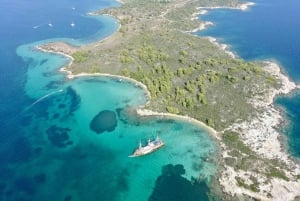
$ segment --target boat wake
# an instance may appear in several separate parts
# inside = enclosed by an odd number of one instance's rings
[[[34,106],[45,99],[55,94],[63,92],[63,89],[61,89],[57,91],[54,91],[43,96],[37,100],[32,103],[31,105],[26,108],[25,108],[23,112],[25,112],[29,110]]]
[[[33,26],[33,29],[36,29],[41,27],[41,25],[36,25],[38,26]]]

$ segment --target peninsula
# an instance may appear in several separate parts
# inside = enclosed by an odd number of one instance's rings
[[[144,108],[138,108],[139,115],[175,115],[206,124],[219,142],[221,148],[219,173],[214,181],[222,188],[224,199],[232,200],[249,199],[253,198],[263,200],[293,200],[300,196],[300,164],[290,158],[279,139],[279,134],[276,128],[284,120],[278,109],[272,105],[275,95],[288,93],[298,87],[281,73],[279,66],[271,62],[245,62],[226,50],[226,45],[218,44],[214,39],[195,36],[192,32],[201,29],[212,24],[195,18],[198,14],[205,13],[206,9],[222,7],[240,9],[245,9],[252,3],[243,3],[235,0],[217,1],[180,0],[176,1],[164,0],[123,0],[120,7],[101,10],[90,14],[97,15],[110,15],[116,18],[120,24],[119,30],[111,36],[104,40],[80,47],[75,47],[62,43],[51,43],[38,47],[44,51],[49,51],[64,54],[70,56],[72,62],[63,68],[70,78],[80,75],[87,75],[92,74],[121,76],[132,79],[144,84],[150,95],[150,100]]]

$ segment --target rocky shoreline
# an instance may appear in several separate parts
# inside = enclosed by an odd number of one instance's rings
[[[281,87],[278,89],[272,89],[268,91],[264,91],[265,96],[255,97],[249,100],[249,101],[257,111],[256,115],[253,118],[243,122],[237,122],[223,131],[228,130],[235,131],[240,134],[241,140],[257,154],[263,158],[279,161],[286,165],[287,169],[283,170],[288,178],[288,181],[277,178],[273,178],[269,181],[264,175],[256,172],[237,170],[224,164],[224,167],[220,173],[219,182],[225,193],[233,196],[242,195],[247,195],[254,198],[264,200],[292,200],[300,195],[300,183],[296,176],[300,174],[300,168],[299,164],[292,160],[282,145],[279,139],[281,134],[276,129],[284,119],[278,108],[273,105],[273,101],[276,96],[282,94],[287,94],[300,87],[291,81],[281,72],[280,68],[276,63],[270,62],[265,62],[265,70],[271,75],[281,82]],[[37,47],[41,51],[61,54],[71,59],[69,66],[71,66],[73,59],[70,55],[79,49],[73,48],[63,43],[55,43]],[[137,111],[139,115],[145,116],[152,115],[157,115],[166,116],[174,118],[179,118],[199,124],[204,127],[204,123],[188,117],[175,115],[167,113],[160,113],[139,108]],[[258,180],[260,192],[254,192],[237,185],[236,177],[242,178],[247,184],[251,184],[250,176],[254,177]],[[126,77],[110,75],[111,74],[89,74],[85,73],[74,75],[65,67],[60,70],[68,73],[67,76],[70,79],[80,76],[111,76],[120,79],[127,79],[136,83],[136,81]],[[218,139],[223,149],[222,156],[223,159],[228,156],[228,149],[222,141],[221,134],[216,132],[215,130],[205,125],[205,126],[216,139]],[[228,53],[233,58],[237,57],[234,53],[228,50],[228,46],[224,44],[220,44],[213,38],[209,38],[210,42],[214,44],[219,48]],[[234,9],[245,10],[254,3],[246,3],[241,5]],[[193,32],[203,29],[212,23],[208,23],[200,24],[199,28],[192,31]],[[221,7],[200,7],[202,13],[206,13],[205,9],[216,9]],[[150,94],[145,85],[142,85],[150,98]]]
[[[263,175],[258,173],[241,171],[235,171],[232,167],[226,166],[219,180],[224,189],[225,192],[234,195],[241,194],[246,194],[252,197],[264,200],[294,200],[295,198],[300,196],[300,183],[296,176],[300,174],[300,165],[290,158],[279,139],[281,134],[276,130],[283,120],[282,114],[280,112],[273,104],[274,98],[278,95],[287,94],[298,88],[295,83],[291,82],[288,77],[281,73],[280,68],[276,63],[266,62],[265,70],[281,81],[282,88],[270,90],[265,97],[255,97],[250,101],[257,110],[258,111],[255,117],[248,121],[236,123],[227,129],[239,132],[244,143],[250,147],[255,153],[264,158],[281,162],[287,166],[287,170],[283,170],[289,181],[277,178],[272,178],[271,182],[267,182],[268,179]],[[250,183],[249,178],[252,175],[259,179],[259,187],[261,191],[257,193],[241,188],[236,185],[236,176]],[[223,158],[227,156],[227,148],[223,146],[224,150],[223,154]]]
[[[276,129],[283,120],[281,113],[273,104],[273,100],[277,95],[289,93],[299,87],[288,79],[288,77],[281,73],[279,66],[275,63],[267,61],[264,69],[280,81],[282,86],[278,89],[274,89],[266,92],[264,97],[255,97],[249,101],[259,112],[256,117],[249,121],[235,123],[230,127],[226,129],[241,133],[241,137],[244,143],[259,155],[265,158],[278,160],[284,162],[293,172],[286,171],[286,175],[289,177],[290,181],[285,181],[281,179],[273,178],[271,182],[266,184],[266,179],[261,175],[252,172],[236,171],[231,167],[224,165],[224,168],[220,175],[219,181],[222,187],[224,192],[233,196],[243,194],[256,198],[264,200],[292,200],[299,195],[300,183],[295,180],[296,175],[300,175],[300,168],[299,164],[295,163],[286,152],[279,139],[280,134]],[[161,113],[148,110],[142,108],[138,108],[137,113],[142,116],[162,116],[172,118],[176,118],[195,123],[209,131],[209,133],[219,141],[223,149],[222,156],[223,159],[228,156],[228,150],[222,142],[221,134],[209,127],[202,122],[186,116],[182,116],[166,113]],[[73,58],[68,54],[77,50],[77,48],[67,47],[66,44],[57,43],[53,43],[45,46],[36,47],[41,51],[59,54],[61,54],[71,59],[68,66],[71,66]],[[74,75],[65,66],[60,70],[67,73],[67,78],[70,79],[83,76],[108,76],[118,79],[122,79],[130,81],[140,85],[146,91],[150,101],[150,94],[145,85],[127,77],[100,73],[96,74],[82,73]],[[250,175],[259,178],[261,192],[257,193],[237,186],[236,177],[239,177],[246,181],[249,180]],[[268,193],[272,195],[272,198],[267,197]],[[222,46],[215,43],[223,50]],[[282,192],[279,197],[278,192]]]
[[[249,101],[258,112],[251,120],[236,123],[224,130],[236,131],[234,132],[240,133],[241,140],[257,154],[263,158],[283,162],[288,168],[284,173],[288,176],[289,182],[282,179],[272,178],[271,182],[268,182],[264,175],[253,172],[249,172],[240,170],[237,171],[233,168],[224,164],[224,169],[221,171],[219,180],[224,192],[233,196],[236,196],[244,194],[257,199],[264,200],[276,200],[280,201],[285,200],[293,200],[297,197],[300,197],[300,183],[296,176],[300,174],[300,165],[292,159],[288,154],[279,138],[281,135],[277,129],[284,120],[284,119],[279,109],[275,107],[273,103],[276,96],[290,93],[294,90],[300,88],[295,83],[290,81],[288,77],[281,72],[281,68],[275,63],[270,61],[265,61],[264,70],[281,82],[281,87],[278,89],[273,89],[268,91],[264,91],[265,96],[261,97],[255,97],[249,100]],[[192,20],[196,19],[196,15],[206,14],[208,10],[221,8],[247,10],[249,7],[255,4],[251,2],[247,2],[236,7],[198,7],[199,12],[192,15]],[[254,192],[238,186],[236,178],[240,178],[250,185],[253,184],[249,177],[253,176],[258,180],[260,191],[258,192]],[[209,41],[224,51],[233,58],[237,57],[232,51],[228,50],[228,45],[218,43],[216,38],[208,37]],[[200,31],[213,24],[210,22],[202,22],[199,27],[191,32]],[[223,159],[227,157],[229,151],[225,144],[220,141],[223,150],[222,155]]]

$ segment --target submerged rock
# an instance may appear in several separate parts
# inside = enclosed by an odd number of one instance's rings
[[[73,142],[68,138],[70,138],[68,134],[71,130],[70,128],[66,128],[55,126],[57,125],[52,125],[52,126],[48,128],[46,132],[48,136],[49,141],[54,145],[61,148],[64,148],[68,146],[73,144]]]
[[[208,195],[210,194],[210,190],[207,185],[204,181],[199,181],[193,178],[189,180],[182,176],[185,172],[184,166],[180,164],[174,165],[168,164],[162,167],[162,174],[156,179],[155,186],[152,193],[148,199],[148,201],[183,201],[181,200],[188,201],[208,201],[209,199]]]
[[[117,118],[115,112],[107,110],[102,110],[104,111],[99,112],[93,119],[90,124],[90,129],[99,134],[104,132],[106,131],[111,132],[116,128],[117,124]]]

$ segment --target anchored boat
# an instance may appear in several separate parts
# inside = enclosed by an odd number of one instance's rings
[[[146,146],[143,146],[141,142],[139,143],[139,147],[134,151],[132,155],[128,156],[131,157],[136,157],[152,153],[154,151],[162,147],[163,145],[164,147],[164,142],[157,136],[154,140],[150,141],[152,140],[148,139],[148,142]]]

